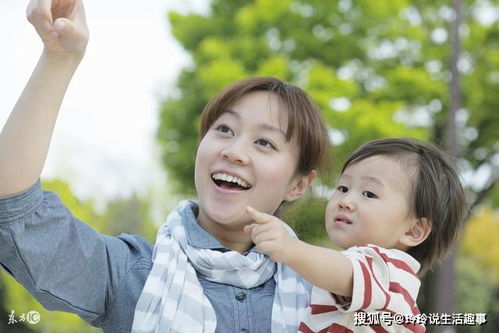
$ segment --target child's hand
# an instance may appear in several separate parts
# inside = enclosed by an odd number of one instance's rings
[[[34,27],[41,38],[44,44],[46,52],[51,55],[58,55],[83,54],[85,50],[88,40],[88,29],[86,23],[84,8],[81,0],[31,0],[27,9],[27,16],[28,20]]]
[[[273,261],[278,262],[286,262],[291,251],[293,251],[293,243],[294,239],[290,236],[284,225],[284,222],[274,216],[260,212],[250,207],[246,207],[246,213],[257,222],[244,227],[244,231],[249,234],[260,252],[268,254]]]

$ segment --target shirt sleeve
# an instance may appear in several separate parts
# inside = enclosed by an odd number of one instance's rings
[[[382,310],[388,311],[395,304],[397,309],[404,308],[411,309],[415,304],[415,298],[419,289],[420,282],[416,274],[419,268],[419,263],[413,258],[405,252],[393,249],[386,249],[372,245],[354,247],[342,252],[351,261],[353,268],[353,293],[351,298],[333,296],[340,307],[339,311],[350,312],[359,311],[372,312]],[[408,305],[399,306],[399,299]]]
[[[56,194],[41,190],[39,181],[24,192],[13,196],[0,199],[0,264],[39,301],[46,309],[75,313],[91,324],[106,312],[106,304],[111,303],[114,290],[120,283],[130,265],[130,251],[126,243],[119,238],[100,234],[90,227],[73,216]]]

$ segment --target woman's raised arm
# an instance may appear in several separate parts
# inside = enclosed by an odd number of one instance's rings
[[[27,13],[28,20],[34,27],[44,43],[44,47],[41,57],[0,134],[0,197],[10,195],[21,192],[35,183],[40,176],[47,154],[58,112],[68,85],[84,54],[88,38],[88,30],[82,1],[76,0],[31,0],[28,6]]]

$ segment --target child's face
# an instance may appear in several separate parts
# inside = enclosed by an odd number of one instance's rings
[[[247,237],[243,232],[241,226],[249,222],[249,217],[244,211],[245,206],[251,206],[261,211],[272,214],[283,200],[292,200],[288,195],[297,177],[295,173],[300,150],[296,140],[286,141],[285,133],[286,117],[281,117],[282,110],[277,95],[263,91],[245,94],[214,122],[200,143],[197,153],[195,171],[195,181],[200,203],[199,221],[202,226],[213,234],[218,234],[236,230]],[[230,179],[224,178],[231,175]]]
[[[396,159],[388,156],[378,155],[360,161],[347,167],[337,182],[337,187],[327,206],[326,213],[326,230],[332,242],[344,249],[354,246],[370,243],[387,248],[396,248],[402,250],[406,250],[405,246],[399,241],[415,219],[409,208],[411,184],[408,173]]]

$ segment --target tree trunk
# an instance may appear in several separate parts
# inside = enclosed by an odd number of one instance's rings
[[[456,116],[458,111],[461,107],[461,95],[458,64],[460,53],[460,40],[459,31],[461,23],[461,10],[462,0],[453,0],[454,15],[454,19],[451,24],[451,45],[450,70],[452,75],[450,85],[450,103],[446,121],[444,137],[445,149],[453,158],[454,167],[456,167],[456,162],[459,155],[459,145],[457,131],[457,123]],[[456,312],[454,306],[456,302],[455,291],[455,265],[457,244],[448,256],[437,270],[429,275],[425,282],[430,284],[425,290],[425,301],[429,312],[445,313],[451,314]],[[429,332],[443,332],[447,333],[456,331],[455,327],[451,326],[436,326],[427,328]]]

